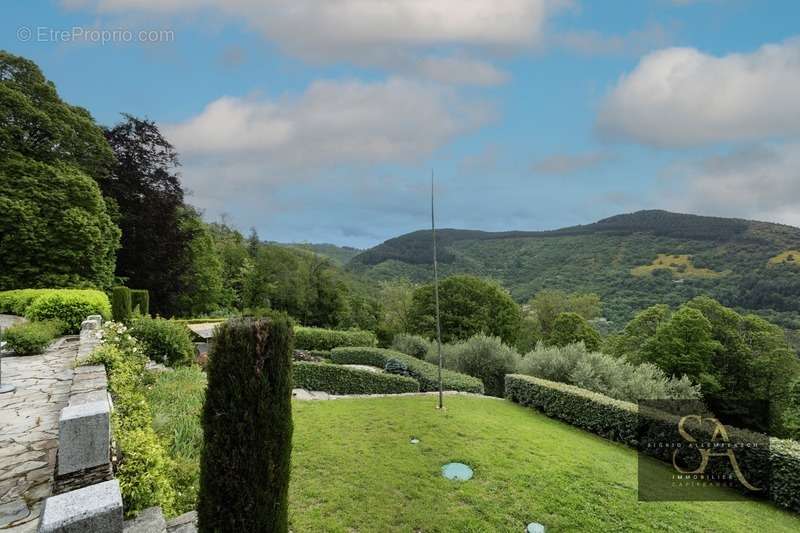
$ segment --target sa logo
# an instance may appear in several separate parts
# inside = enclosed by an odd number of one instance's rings
[[[710,457],[718,457],[727,456],[739,481],[748,489],[752,491],[760,491],[764,489],[752,486],[743,475],[739,466],[734,452],[731,447],[726,446],[726,452],[714,452],[710,449],[698,448],[701,458],[701,462],[697,469],[689,471],[681,469],[676,462],[676,458],[678,450],[673,451],[673,465],[676,470],[683,474],[704,474]],[[697,441],[685,428],[686,421],[694,420],[701,425],[705,422],[710,422],[714,424],[715,428],[711,438],[711,442],[730,442],[729,437],[725,428],[716,418],[710,417],[703,418],[698,415],[688,415],[681,418],[678,425],[678,430],[682,438],[689,443],[696,443]]]

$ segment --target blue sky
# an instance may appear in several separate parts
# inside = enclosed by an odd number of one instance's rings
[[[428,224],[428,179],[432,168],[436,172],[440,226],[493,230],[558,228],[648,207],[800,224],[800,3],[793,1],[719,0],[658,0],[589,2],[577,0],[282,0],[64,0],[5,3],[0,24],[0,47],[38,63],[66,101],[86,107],[101,124],[112,125],[123,111],[155,120],[181,153],[183,184],[210,221],[226,213],[230,222],[244,230],[253,225],[264,239],[337,243],[365,247]]]

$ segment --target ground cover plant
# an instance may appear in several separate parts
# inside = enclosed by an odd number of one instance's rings
[[[637,461],[635,451],[508,402],[484,397],[445,397],[446,411],[437,411],[432,398],[414,397],[293,402],[294,429],[289,507],[290,528],[295,531],[409,531],[522,531],[529,521],[539,521],[553,531],[681,531],[726,532],[736,530],[789,531],[800,529],[800,517],[763,502],[659,502],[642,505],[636,500]],[[173,454],[186,465],[188,477],[198,476],[199,418],[205,384],[203,373],[193,369],[162,374],[148,393],[159,436]],[[476,477],[467,483],[449,482],[440,476],[441,465],[450,461],[462,461],[473,467]],[[421,439],[418,445],[409,443],[411,436]]]

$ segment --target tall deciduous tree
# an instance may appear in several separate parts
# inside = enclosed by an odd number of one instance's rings
[[[50,165],[14,154],[0,158],[0,290],[35,287],[69,287],[92,286],[106,288],[113,283],[114,258],[121,234],[110,218],[96,182],[75,167],[59,163]]]
[[[50,164],[61,162],[73,165],[96,180],[103,180],[113,163],[113,155],[103,136],[102,130],[96,125],[89,112],[81,107],[69,105],[60,99],[53,83],[47,80],[36,64],[24,58],[0,50],[0,158],[8,157],[12,153],[17,153],[26,158]]]
[[[500,285],[473,276],[459,275],[449,277],[442,281],[439,288],[442,337],[444,343],[467,339],[479,333],[498,337],[508,344],[513,344],[518,333],[520,321],[520,308]],[[409,315],[411,332],[430,338],[434,337],[436,332],[434,290],[432,285],[425,285],[415,290]]]
[[[150,290],[152,312],[170,316],[180,311],[178,299],[182,289],[184,272],[191,266],[190,244],[192,239],[191,229],[182,223],[184,196],[177,171],[179,164],[177,153],[172,146],[163,136],[154,122],[125,114],[123,122],[106,131],[106,137],[116,156],[117,162],[108,178],[102,182],[103,193],[115,201],[119,212],[118,224],[122,230],[122,245],[117,258],[117,274],[131,287]]]

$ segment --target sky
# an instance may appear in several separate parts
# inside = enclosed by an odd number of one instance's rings
[[[363,248],[430,225],[430,172],[436,181],[437,226],[495,231],[551,229],[590,222],[619,213],[656,208],[707,215],[730,216],[800,225],[800,1],[758,0],[296,0],[33,0],[4,2],[0,19],[0,48],[35,61],[67,102],[87,108],[99,123],[112,126],[126,113],[154,120],[180,154],[182,182],[208,221],[224,219],[244,231],[253,226],[264,240],[326,242]]]

